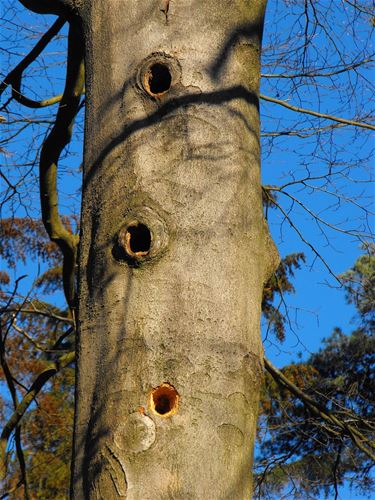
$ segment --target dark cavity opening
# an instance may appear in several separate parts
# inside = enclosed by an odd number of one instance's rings
[[[160,414],[163,415],[171,411],[172,407],[170,398],[166,395],[160,395],[155,402],[155,411]]]
[[[151,94],[160,94],[168,91],[171,85],[172,77],[169,69],[165,64],[156,63],[149,69],[148,84]]]
[[[128,227],[127,231],[129,236],[128,241],[129,247],[131,252],[135,254],[139,253],[146,254],[150,251],[151,243],[151,235],[150,231],[146,225],[140,223],[137,225]]]
[[[154,389],[151,394],[151,409],[158,415],[167,417],[174,414],[177,411],[179,396],[175,388],[168,384],[165,383],[160,386]]]

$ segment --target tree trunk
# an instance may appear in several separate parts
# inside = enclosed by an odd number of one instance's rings
[[[260,390],[262,382],[262,348],[259,329],[262,286],[278,259],[263,219],[259,162],[259,59],[265,0],[191,1],[91,0],[82,7],[86,49],[86,89],[87,103],[79,290],[79,330],[75,454],[72,490],[74,499],[241,499],[252,497],[251,469]]]

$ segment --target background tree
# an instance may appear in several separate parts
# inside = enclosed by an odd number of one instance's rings
[[[348,302],[356,304],[359,320],[359,326],[349,334],[344,334],[339,327],[324,341],[323,346],[317,353],[312,354],[306,362],[293,363],[283,368],[282,373],[308,396],[312,397],[318,405],[338,417],[341,422],[350,426],[351,433],[345,433],[327,419],[319,418],[305,402],[283,384],[281,380],[267,373],[260,423],[260,453],[257,464],[259,470],[257,492],[259,498],[280,497],[280,491],[297,498],[315,498],[319,495],[331,495],[338,499],[339,487],[347,480],[353,488],[368,494],[373,491],[374,483],[371,471],[375,464],[373,457],[374,423],[374,390],[375,348],[374,325],[375,305],[372,285],[375,275],[375,263],[374,246],[366,247],[367,252],[359,257],[353,267],[343,275]]]
[[[371,152],[367,141],[371,112],[369,104],[373,90],[368,77],[368,68],[372,61],[371,45],[368,41],[371,31],[371,15],[370,4],[343,1],[320,4],[308,2],[288,2],[272,3],[266,27],[267,40],[263,56],[264,78],[263,102],[272,105],[272,110],[263,106],[265,186],[263,191],[266,214],[273,224],[279,225],[282,240],[289,226],[307,246],[307,261],[310,265],[315,256],[321,260],[331,275],[335,274],[335,268],[324,253],[330,253],[307,227],[307,223],[315,224],[328,243],[342,244],[341,235],[360,241],[371,236],[368,223],[369,205],[365,186],[370,174],[366,169]],[[6,131],[2,145],[6,156],[2,168],[4,186],[2,206],[9,228],[11,219],[20,221],[26,216],[25,228],[30,226],[30,217],[38,217],[33,196],[38,193],[36,167],[38,152],[44,133],[54,122],[54,112],[49,113],[48,108],[61,99],[61,90],[54,91],[47,67],[61,63],[64,47],[55,46],[45,62],[35,51],[22,67],[6,78],[1,90],[5,91],[11,83],[14,96],[7,93],[2,110],[4,127]],[[23,280],[16,282],[23,273],[21,269],[12,281],[5,273],[2,278],[5,288],[3,313],[6,345],[11,341],[10,331],[19,338],[15,345],[26,337],[16,330],[31,331],[38,342],[50,337],[47,345],[51,350],[62,336],[61,344],[71,330],[71,318],[58,298],[56,310],[42,301],[36,303],[35,296],[41,298],[41,287],[28,293]],[[2,46],[8,48],[6,68],[14,68],[24,55],[17,53],[20,43],[39,36],[25,14],[19,20],[17,11],[5,4],[3,16],[7,27]],[[283,334],[283,318],[291,319],[285,307],[285,291],[280,274],[274,278],[281,299],[272,304],[272,286],[265,292],[264,305],[269,324],[279,336]],[[16,434],[18,459],[21,464],[21,475],[13,474],[10,489],[26,481],[25,470],[33,471],[33,465],[23,466],[20,430]],[[42,323],[39,328],[31,326],[30,314],[22,316],[20,309],[24,307],[36,318],[50,316],[49,321],[65,319],[58,330]],[[61,212],[70,214],[77,206],[71,196],[75,183],[70,186],[70,193],[65,197],[66,182],[59,191]],[[59,171],[71,176],[74,171],[79,172],[80,159],[74,165],[66,160],[69,149],[64,149],[59,160]],[[40,261],[42,255],[39,245],[44,236],[36,232],[36,238],[26,252],[29,257],[34,244],[35,254]],[[61,262],[55,262],[44,281],[52,284],[59,275]],[[63,26],[59,20],[39,45],[40,49]],[[25,375],[24,386],[28,388],[37,376],[36,371]],[[3,359],[14,359],[17,348],[4,350]],[[57,360],[55,355],[46,359],[42,355],[41,369]],[[16,385],[16,394],[19,399],[25,394],[25,389]],[[35,357],[35,344],[27,344],[31,357]],[[289,232],[294,248],[289,248],[289,253],[299,247]],[[29,476],[29,488],[35,490],[35,481]],[[49,495],[40,483],[40,497]],[[71,142],[69,151],[74,154],[77,146]],[[11,415],[10,407],[4,411],[6,419]],[[308,220],[301,218],[300,211],[305,211]],[[266,347],[272,338],[266,332]],[[26,115],[24,104],[32,106]],[[4,241],[8,243],[8,233],[4,230]],[[64,346],[70,350],[73,341]],[[21,258],[19,253],[15,253],[17,262]],[[27,31],[20,27],[27,22]],[[334,39],[331,28],[335,24]],[[41,15],[37,23],[44,22]],[[53,71],[60,79],[61,73]],[[66,494],[62,488],[59,494]]]
[[[54,364],[74,348],[72,321],[67,310],[58,308],[50,303],[27,297],[20,296],[17,289],[23,277],[17,281],[11,295],[6,290],[11,281],[8,273],[2,272],[1,306],[2,310],[1,324],[2,354],[1,359],[3,387],[0,403],[2,418],[2,444],[14,452],[7,455],[8,473],[2,482],[3,498],[68,498],[73,416],[74,372],[73,367],[66,368],[51,379]],[[42,223],[25,218],[21,219],[11,218],[0,221],[4,245],[0,246],[1,257],[7,263],[9,272],[26,259],[40,257],[47,265],[47,269],[35,282],[36,295],[61,290],[61,256],[55,244],[51,243],[44,230]],[[12,436],[15,424],[11,417],[17,404],[22,400],[27,404],[22,427]],[[43,391],[38,393],[37,406],[27,399],[31,392],[28,388],[38,391],[38,380]],[[10,401],[5,387],[15,399]]]

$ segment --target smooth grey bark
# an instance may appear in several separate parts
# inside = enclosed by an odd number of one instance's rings
[[[259,59],[265,0],[169,0],[91,0],[81,5],[86,47],[86,95],[87,103],[79,287],[79,332],[74,464],[72,495],[74,499],[100,499],[125,498],[133,500],[176,499],[243,499],[252,497],[251,469],[260,389],[263,380],[262,351],[259,328],[262,287],[278,259],[263,219],[259,162],[259,112],[258,107]],[[155,388],[161,394],[158,400],[151,397]]]

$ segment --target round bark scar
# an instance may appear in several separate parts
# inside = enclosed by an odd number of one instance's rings
[[[244,440],[244,436],[241,430],[237,427],[231,424],[223,424],[218,427],[218,434],[220,438],[226,446],[231,447],[242,447]]]
[[[139,412],[135,412],[128,416],[124,422],[115,430],[114,441],[118,448],[122,450],[126,450],[134,453],[138,453],[146,450],[150,448],[154,442],[156,437],[155,424],[151,418],[144,414]]]

